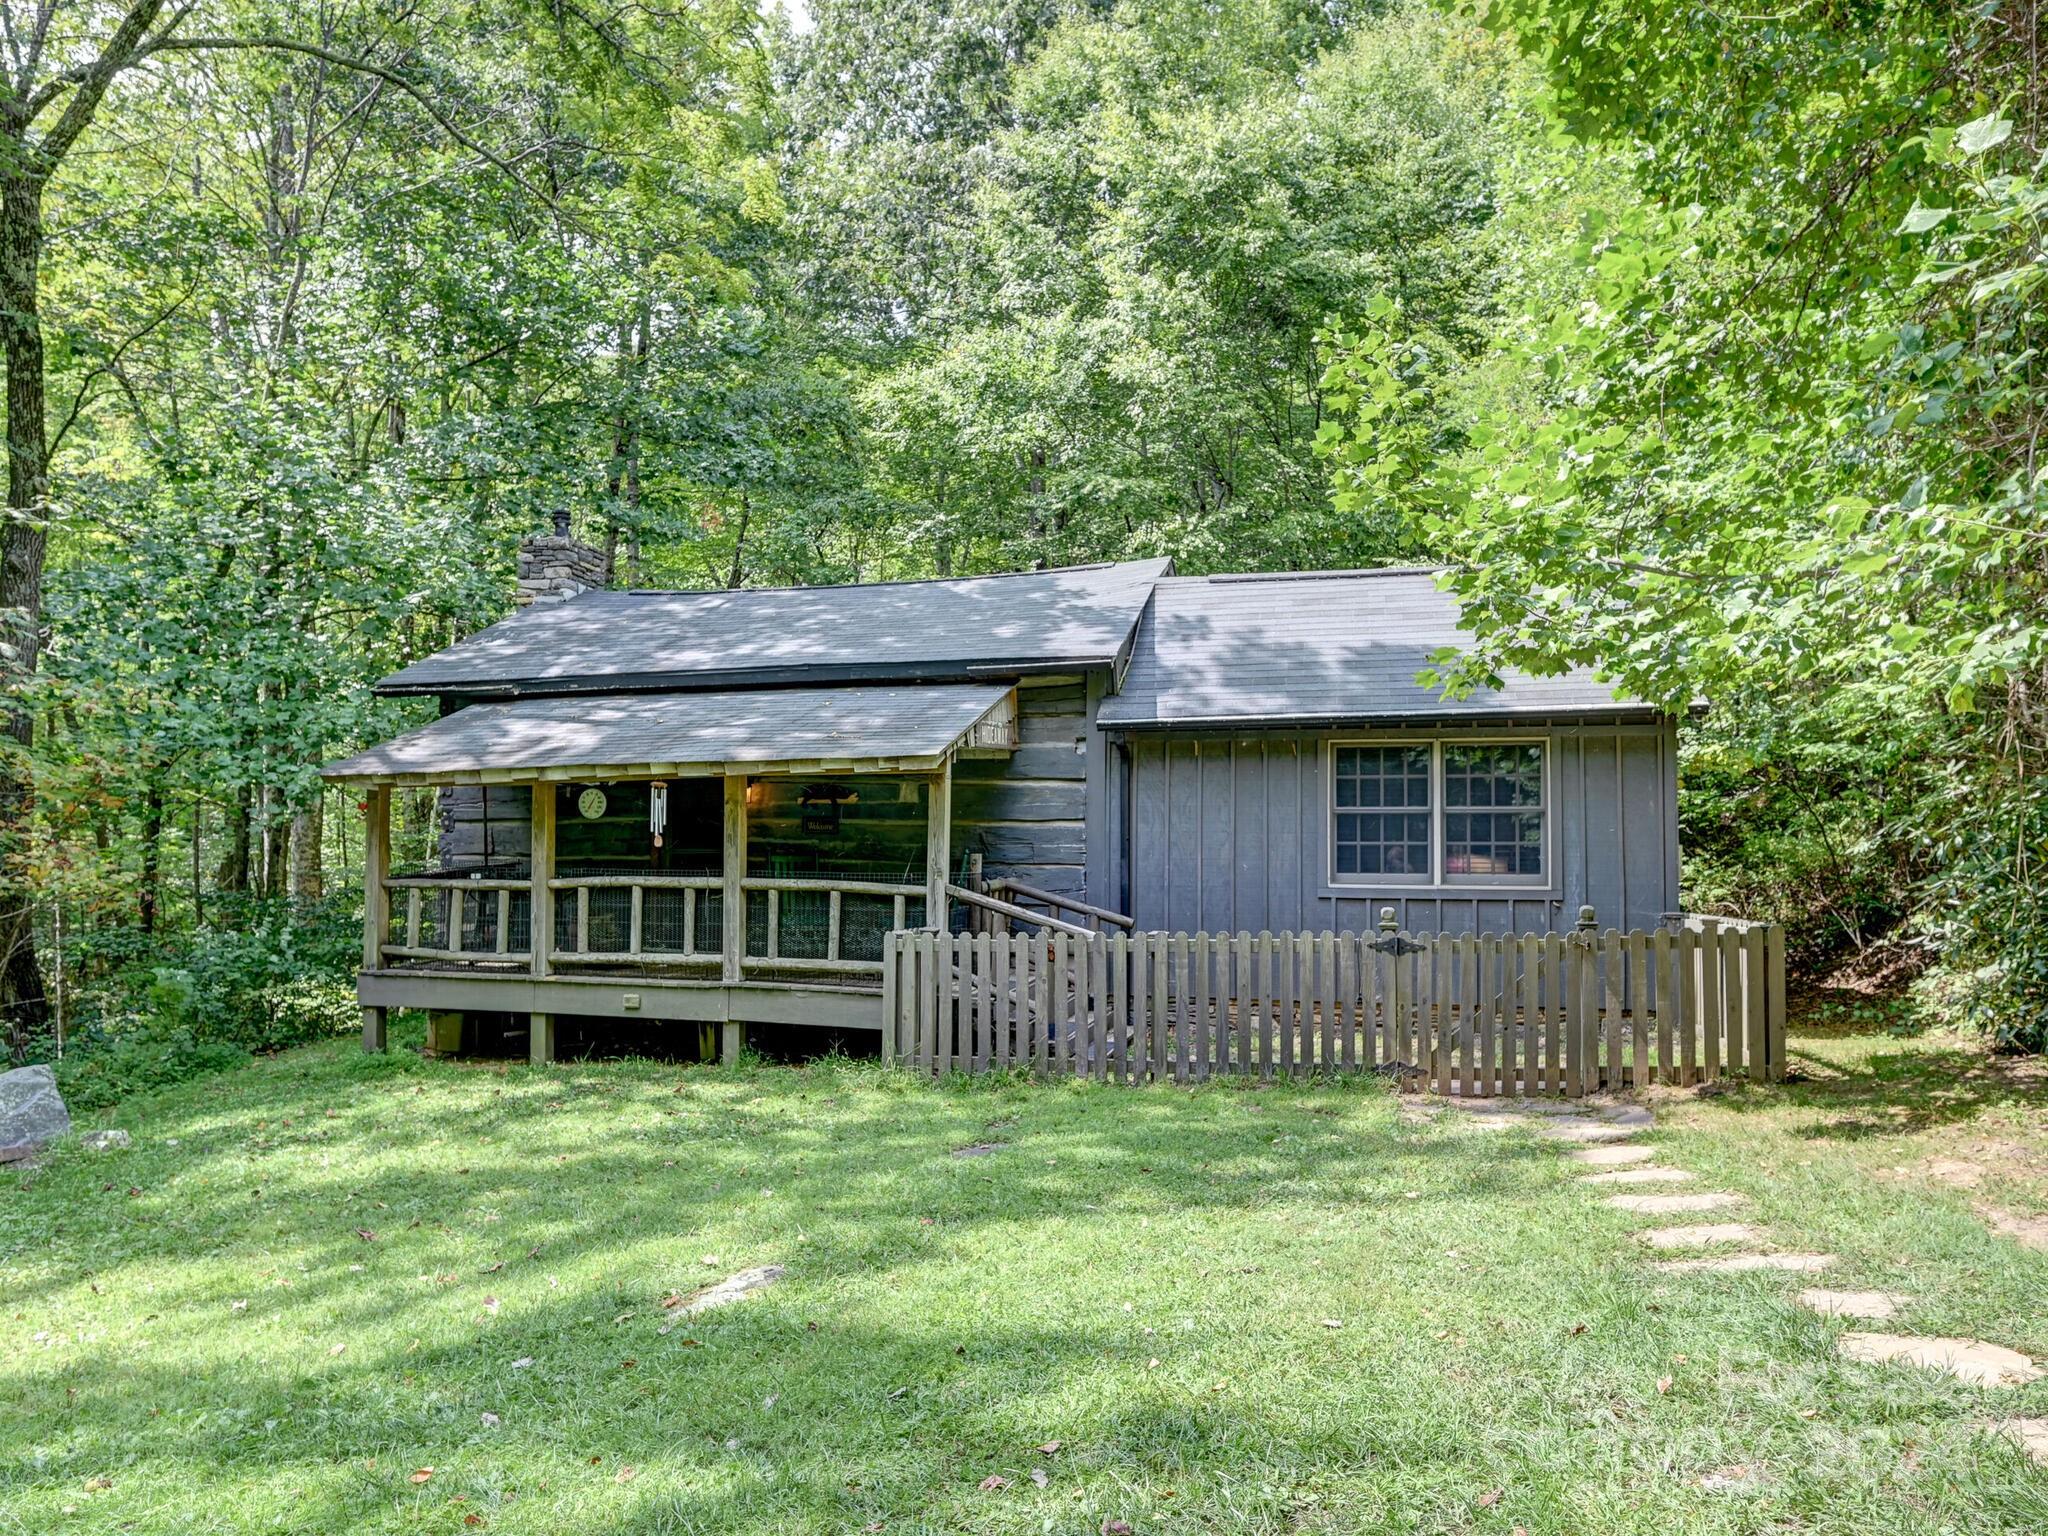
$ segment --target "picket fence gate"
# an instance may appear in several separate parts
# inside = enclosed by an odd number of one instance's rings
[[[1385,1073],[1447,1095],[1572,1096],[1651,1083],[1690,1084],[1733,1074],[1775,1079],[1784,1073],[1784,936],[1781,926],[1686,915],[1653,932],[1600,930],[1586,908],[1575,931],[1538,934],[1413,934],[1396,930],[1389,911],[1376,934],[957,934],[907,929],[887,936],[883,967],[884,1058],[926,1073],[1021,1070],[1126,1081],[1194,1081],[1225,1074]]]

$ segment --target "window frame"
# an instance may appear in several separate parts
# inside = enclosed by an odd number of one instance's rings
[[[1557,799],[1552,738],[1549,733],[1396,733],[1333,737],[1326,742],[1323,757],[1324,870],[1328,889],[1340,894],[1379,890],[1410,892],[1440,892],[1500,889],[1528,895],[1557,892]],[[1445,746],[1535,746],[1539,752],[1542,873],[1536,875],[1450,874],[1445,867]],[[1430,816],[1430,874],[1366,875],[1337,873],[1337,753],[1343,749],[1418,745],[1429,748]]]

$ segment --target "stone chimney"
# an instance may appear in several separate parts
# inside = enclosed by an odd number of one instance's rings
[[[553,534],[528,538],[519,545],[516,602],[518,606],[566,601],[581,592],[607,585],[606,559],[602,550],[574,538],[570,530],[570,514],[566,508],[555,510]]]

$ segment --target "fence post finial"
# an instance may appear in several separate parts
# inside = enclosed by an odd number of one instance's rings
[[[1580,932],[1591,933],[1597,930],[1597,921],[1595,908],[1588,903],[1579,908],[1577,920],[1577,927]]]
[[[1394,908],[1390,907],[1383,907],[1380,913],[1378,927],[1381,932],[1390,934],[1396,931],[1397,925]]]

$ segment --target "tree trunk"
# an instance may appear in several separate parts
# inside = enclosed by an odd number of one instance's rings
[[[23,758],[33,738],[33,720],[21,704],[21,689],[35,671],[40,652],[42,583],[47,536],[47,451],[44,356],[38,309],[38,268],[42,240],[41,185],[21,162],[21,144],[4,146],[13,162],[0,177],[0,347],[6,370],[8,517],[0,560],[0,681],[5,733],[22,751],[0,757],[0,918],[0,1014],[16,1057],[49,1017],[34,942],[32,893],[16,873],[31,836],[33,793]]]
[[[322,856],[322,842],[324,826],[324,792],[294,817],[291,827],[290,893],[295,900],[302,902],[318,901],[323,896],[324,874]]]
[[[245,787],[238,791],[227,812],[229,843],[228,849],[216,873],[216,887],[224,893],[239,894],[246,892],[249,884],[251,843],[251,792]]]
[[[161,843],[164,821],[164,798],[161,782],[152,774],[145,794],[141,833],[141,879],[138,897],[138,925],[143,935],[152,935],[156,932],[161,893]]]

